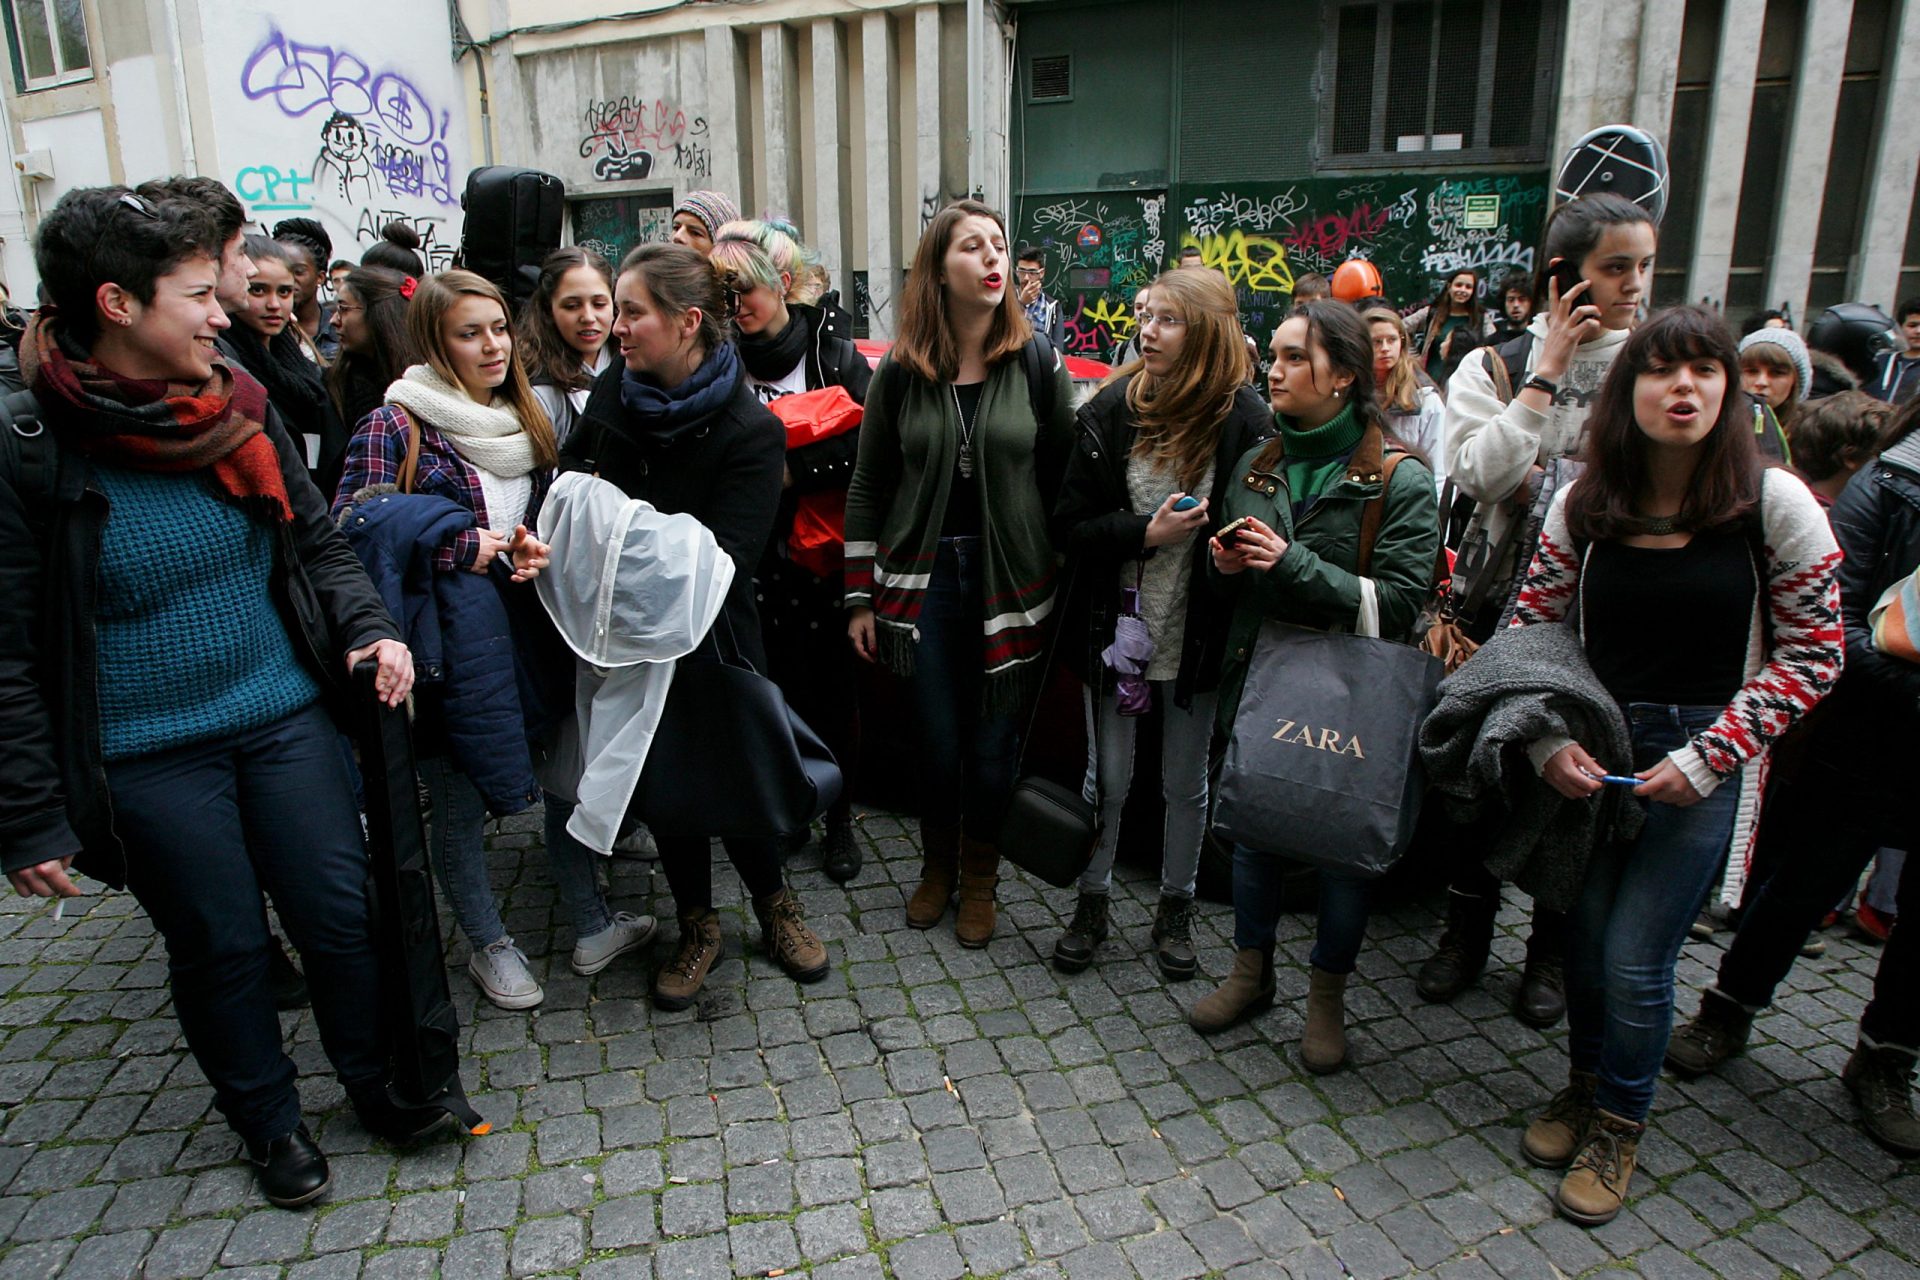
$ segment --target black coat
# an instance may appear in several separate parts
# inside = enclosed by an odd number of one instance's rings
[[[114,828],[103,764],[95,671],[95,596],[100,546],[109,506],[84,455],[55,446],[51,495],[21,492],[20,442],[11,431],[0,431],[0,545],[10,550],[0,561],[0,789],[0,869],[12,871],[73,854],[84,873],[113,887],[125,886],[125,850]],[[300,659],[325,692],[329,709],[343,725],[351,683],[343,660],[350,651],[400,635],[358,561],[329,518],[327,502],[311,482],[299,450],[270,408],[265,431],[276,448],[295,520],[276,527],[272,597]],[[45,533],[38,540],[32,532],[44,517]]]
[[[1062,620],[1062,653],[1070,668],[1086,683],[1092,671],[1104,672],[1095,656],[1112,641],[1122,569],[1131,584],[1133,562],[1160,551],[1146,549],[1144,541],[1152,513],[1133,512],[1125,472],[1137,431],[1125,398],[1130,377],[1106,387],[1078,410],[1075,442],[1050,526],[1052,540],[1068,557],[1069,594]],[[1237,460],[1273,432],[1273,412],[1251,387],[1237,390],[1232,406],[1219,428],[1207,526],[1190,551],[1194,564],[1174,699],[1182,707],[1190,706],[1193,694],[1218,688],[1232,602],[1204,588],[1208,540],[1218,527]]]
[[[597,378],[587,404],[562,450],[560,470],[592,472],[666,514],[690,514],[707,527],[733,562],[736,570],[722,615],[739,651],[764,674],[766,663],[753,596],[753,572],[771,534],[781,494],[785,436],[783,425],[754,395],[741,376],[727,404],[664,442],[658,435],[627,426],[630,417],[621,400],[622,363],[615,362]]]

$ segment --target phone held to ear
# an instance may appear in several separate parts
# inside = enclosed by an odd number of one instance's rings
[[[1224,548],[1233,548],[1238,544],[1241,535],[1249,526],[1252,520],[1252,516],[1243,516],[1222,527],[1216,535],[1217,539]]]
[[[1553,278],[1557,284],[1558,296],[1563,299],[1567,298],[1574,287],[1582,283],[1583,279],[1577,264],[1562,260],[1555,263],[1551,270]],[[1576,305],[1584,304],[1587,300],[1584,292],[1579,298],[1575,299]]]

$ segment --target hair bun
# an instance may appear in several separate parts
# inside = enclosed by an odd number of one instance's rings
[[[386,224],[381,231],[382,238],[388,242],[409,250],[417,251],[421,244],[421,238],[413,228],[404,222],[394,221]]]

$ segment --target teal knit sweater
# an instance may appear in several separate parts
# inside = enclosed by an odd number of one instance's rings
[[[98,467],[95,480],[110,503],[98,567],[97,662],[103,756],[108,762],[220,738],[267,725],[309,705],[321,695],[317,683],[298,658],[270,594],[274,533],[214,494],[199,478]]]

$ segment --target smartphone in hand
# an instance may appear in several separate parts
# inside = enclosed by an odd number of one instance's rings
[[[1222,527],[1215,536],[1223,547],[1231,548],[1237,545],[1241,535],[1250,525],[1253,517],[1243,516]]]

